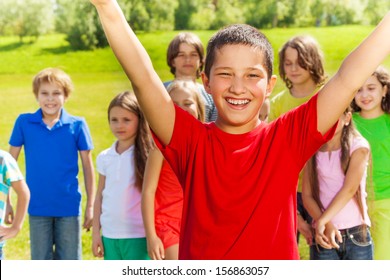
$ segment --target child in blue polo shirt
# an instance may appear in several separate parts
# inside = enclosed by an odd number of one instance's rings
[[[87,197],[83,228],[89,230],[92,224],[93,212],[95,178],[91,151],[93,147],[91,136],[86,122],[84,118],[73,116],[67,113],[63,107],[73,88],[72,82],[69,76],[61,70],[56,68],[46,68],[38,73],[33,80],[33,91],[40,108],[36,113],[21,114],[16,120],[9,143],[11,155],[17,160],[23,145],[24,146],[26,169],[26,180],[31,193],[31,200],[28,208],[30,228],[31,256],[32,260],[63,259],[81,259],[81,230],[80,226],[81,196],[78,180],[78,153],[80,153]]]

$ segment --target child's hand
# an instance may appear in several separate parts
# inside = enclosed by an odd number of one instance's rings
[[[331,249],[332,247],[325,233],[325,228],[326,230],[325,224],[324,224],[319,221],[317,221],[317,222],[315,225],[315,240],[317,244],[326,249]]]
[[[13,208],[11,203],[7,203],[6,209],[5,216],[4,220],[6,224],[12,224],[13,222],[14,217],[14,213]]]
[[[84,220],[83,227],[88,232],[92,226],[93,216],[93,207],[87,207],[85,210],[84,216]]]
[[[17,229],[14,227],[13,226],[9,227],[0,226],[0,242],[4,241],[8,239],[10,239],[14,237],[19,233],[19,229]]]
[[[151,259],[154,260],[164,260],[165,258],[165,253],[163,244],[160,238],[157,235],[153,238],[151,238],[147,239],[147,247],[148,253]]]
[[[338,249],[339,247],[339,243],[342,243],[342,237],[339,230],[330,222],[326,224],[325,236],[326,235],[332,247]],[[336,238],[338,242],[337,244],[336,240]]]
[[[313,239],[312,228],[299,214],[297,219],[298,223],[298,230],[304,237],[308,245],[311,246],[312,244]]]
[[[95,233],[97,234],[93,234],[92,239],[92,251],[94,256],[97,257],[102,258],[104,255],[104,249],[102,241],[102,239],[99,232]]]

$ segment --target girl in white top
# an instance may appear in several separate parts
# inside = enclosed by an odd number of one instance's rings
[[[318,151],[308,162],[304,169],[302,194],[304,206],[313,218],[313,228],[315,232],[315,242],[310,248],[310,259],[335,260],[348,259],[346,260],[363,259],[373,259],[373,247],[369,230],[370,220],[367,213],[366,192],[366,184],[367,168],[370,150],[368,142],[357,132],[353,125],[351,109],[349,107],[340,118],[334,137],[324,145]]]
[[[148,126],[134,95],[127,91],[116,96],[111,102],[108,109],[109,126],[117,141],[109,148],[99,154],[97,158],[97,169],[99,173],[98,189],[94,207],[92,252],[97,257],[103,257],[107,260],[149,259],[147,252],[145,233],[141,211],[141,188],[147,155],[152,145],[152,141]]]

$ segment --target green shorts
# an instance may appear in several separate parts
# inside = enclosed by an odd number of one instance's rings
[[[150,258],[147,252],[147,245],[146,238],[137,238],[119,239],[115,239],[107,238],[103,236],[102,238],[104,250],[104,259],[107,260],[149,260]]]

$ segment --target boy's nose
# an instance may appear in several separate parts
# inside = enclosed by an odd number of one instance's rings
[[[242,78],[236,77],[234,77],[232,81],[231,87],[230,88],[231,92],[232,92],[236,94],[241,94],[245,93],[246,89],[245,88],[244,82],[243,82]]]

